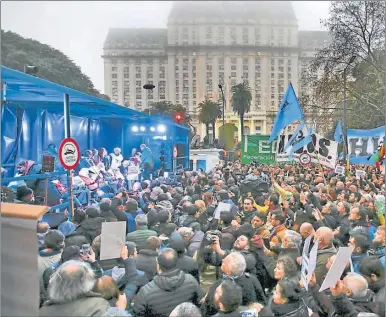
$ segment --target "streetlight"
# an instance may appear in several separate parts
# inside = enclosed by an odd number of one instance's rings
[[[347,79],[347,70],[350,65],[354,62],[357,56],[355,55],[353,55],[350,59],[347,65],[344,69],[343,73],[344,87],[344,109],[343,122],[343,135],[345,136],[347,132],[348,118],[348,112],[347,107],[348,109],[347,100],[347,89],[346,85]],[[345,139],[344,140],[344,162],[346,162],[346,160],[348,152]]]
[[[225,98],[223,88],[221,84],[218,85],[218,86],[221,91],[222,95],[223,106],[222,109],[222,116],[223,126],[224,128],[225,122]]]
[[[142,87],[147,91],[146,96],[146,107],[148,107],[148,110],[150,116],[150,108],[148,106],[148,94],[150,89],[151,91],[156,87],[152,84],[146,84]]]

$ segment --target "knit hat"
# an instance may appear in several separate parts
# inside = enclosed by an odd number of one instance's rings
[[[22,186],[17,188],[17,198],[18,200],[22,200],[25,197],[33,193],[33,190],[29,188],[26,186]]]
[[[98,209],[90,207],[86,211],[86,216],[89,218],[96,218],[100,216],[100,214],[98,210]]]
[[[59,225],[58,230],[62,232],[64,235],[66,237],[73,233],[76,229],[76,225],[68,220]]]
[[[133,199],[128,199],[128,201],[126,203],[125,208],[127,212],[136,212],[138,209],[138,203]]]
[[[62,253],[61,256],[61,263],[68,262],[66,261],[72,260],[80,259],[81,253],[79,246],[75,245],[71,245],[64,248]]]
[[[133,242],[125,242],[125,246],[127,247],[128,251],[128,255],[130,256],[134,255],[134,252],[136,248],[136,244]]]
[[[60,231],[58,230],[51,230],[45,235],[44,240],[45,244],[47,248],[60,249],[64,242],[65,238],[64,234]]]
[[[247,223],[246,223],[242,225],[241,225],[238,231],[238,236],[244,235],[248,237],[249,239],[252,238],[253,234],[254,234],[254,230],[251,224]]]

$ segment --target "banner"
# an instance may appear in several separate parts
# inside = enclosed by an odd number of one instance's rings
[[[264,164],[275,164],[276,142],[275,140],[273,143],[268,144],[269,135],[250,135],[248,136],[244,136],[241,145],[241,162],[244,164],[249,164],[254,161]]]
[[[347,129],[348,154],[351,164],[358,164],[375,165],[374,161],[370,160],[371,156],[377,152],[382,144],[385,137],[385,126],[369,130]]]
[[[316,134],[312,134],[312,142],[310,142],[306,145],[298,150],[293,154],[293,159],[298,161],[301,154],[304,153],[308,153],[311,158],[311,163],[319,163],[330,168],[335,168],[337,160],[338,143],[331,140],[325,138],[320,135]],[[284,150],[292,135],[281,135],[277,144],[276,157],[276,162],[283,162],[290,161],[290,147],[286,152]],[[305,133],[302,135],[306,135]]]

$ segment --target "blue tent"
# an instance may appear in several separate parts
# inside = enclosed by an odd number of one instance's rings
[[[176,123],[171,120],[150,116],[96,97],[2,66],[1,68],[2,90],[1,133],[1,156],[2,166],[8,169],[7,175],[11,176],[14,172],[13,167],[21,158],[41,162],[43,152],[52,143],[58,148],[65,135],[66,109],[64,105],[64,96],[68,95],[70,114],[69,118],[71,135],[78,143],[82,152],[87,149],[105,147],[110,154],[114,147],[121,147],[124,156],[130,156],[132,148],[139,148],[140,144],[145,143],[151,148],[155,159],[155,168],[160,167],[159,153],[164,147],[166,159],[166,167],[171,170],[172,154],[173,145],[178,147],[178,159],[176,163],[188,167],[189,161],[189,129]]]

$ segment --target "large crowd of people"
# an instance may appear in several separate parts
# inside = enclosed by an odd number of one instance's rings
[[[241,164],[233,162],[220,164],[208,174],[203,171],[185,171],[167,179],[161,178],[134,183],[128,190],[121,190],[112,197],[104,197],[93,207],[77,207],[71,219],[64,218],[61,223],[51,224],[41,221],[36,225],[39,244],[40,316],[102,316],[173,317],[198,316],[323,317],[385,316],[385,195],[384,174],[369,166],[352,166],[349,174],[341,175],[321,166]],[[120,259],[100,260],[102,222],[126,221],[126,241],[121,250]],[[319,291],[340,247],[352,246],[353,252],[341,277],[331,288]],[[305,240],[311,236],[311,245],[318,241],[316,266],[307,288],[301,278],[302,254]],[[366,170],[365,177],[356,178],[355,168]]]

